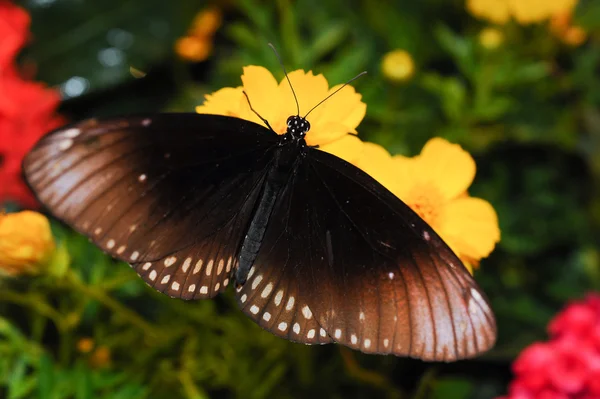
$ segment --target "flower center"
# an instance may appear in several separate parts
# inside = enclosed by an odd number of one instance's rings
[[[433,184],[427,182],[417,184],[409,191],[404,202],[433,228],[438,227],[440,210],[443,203],[443,198],[441,193],[437,187]]]

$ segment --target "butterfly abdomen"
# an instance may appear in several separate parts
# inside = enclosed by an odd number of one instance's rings
[[[277,149],[273,162],[270,167],[264,186],[250,223],[239,253],[239,261],[238,268],[236,272],[236,279],[239,284],[245,283],[250,269],[254,262],[261,246],[264,236],[267,227],[277,199],[282,189],[287,183],[294,168],[294,162],[298,157],[298,153],[301,149],[296,145],[291,143]]]

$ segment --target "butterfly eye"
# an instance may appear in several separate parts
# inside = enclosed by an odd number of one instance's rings
[[[291,128],[294,123],[295,116],[294,118],[294,116],[290,116],[290,118],[289,116],[286,122],[287,127],[290,128]]]
[[[310,123],[306,120],[304,120],[301,126],[301,131],[305,133],[307,133],[310,129]]]

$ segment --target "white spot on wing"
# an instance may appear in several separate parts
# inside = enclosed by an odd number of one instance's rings
[[[171,275],[166,275],[166,277],[165,275],[161,281],[161,284],[165,284],[168,283],[171,277]]]
[[[313,339],[315,336],[315,329],[310,329],[307,334],[307,338],[309,339]]]
[[[283,290],[279,290],[276,295],[274,299],[274,302],[276,306],[279,306],[281,303],[283,296],[284,293]]]
[[[180,287],[180,284],[176,281],[174,281],[171,286],[174,291],[178,291]]]
[[[429,232],[425,231],[423,231],[423,238],[427,241],[429,241],[431,237],[430,236]]]
[[[192,258],[188,256],[182,265],[182,271],[185,273],[187,273],[192,261]]]
[[[153,281],[155,280],[157,276],[157,272],[154,270],[152,270],[149,276],[150,280]]]
[[[147,262],[142,266],[142,270],[146,271],[151,267],[152,263],[148,262]]]
[[[200,289],[200,294],[207,294],[208,292],[208,286],[202,286]]]
[[[245,303],[247,299],[247,295],[245,294],[243,294],[240,299],[241,302],[244,303]]]
[[[164,264],[167,267],[169,267],[176,263],[177,259],[175,256],[172,256],[165,259]]]
[[[263,319],[266,321],[269,321],[271,318],[271,314],[269,312],[265,312],[263,315]]]
[[[287,324],[286,322],[282,322],[278,325],[278,329],[283,332],[284,331],[287,329]]]
[[[290,311],[291,310],[293,309],[295,300],[294,296],[290,296],[286,305],[286,310]]]
[[[336,329],[334,333],[334,337],[337,339],[340,339],[342,334],[342,333],[341,329]]]
[[[188,288],[188,292],[190,292],[190,293],[195,291],[196,287],[196,284],[191,284]]]
[[[112,249],[115,245],[115,241],[112,239],[110,239],[107,243],[106,245],[108,249]]]
[[[310,319],[312,317],[312,313],[309,307],[305,305],[302,309],[302,313],[306,319]]]
[[[322,328],[321,327],[319,333],[321,337],[326,337],[326,331]]]
[[[133,261],[137,260],[138,256],[139,258],[139,252],[137,251],[135,251],[131,254],[130,259]]]
[[[369,339],[365,339],[363,343],[365,348],[368,349],[370,348],[371,344],[371,340]]]
[[[220,275],[224,267],[224,260],[222,259],[220,260],[219,260],[217,268],[217,275]]]
[[[254,314],[257,314],[258,313],[260,309],[256,305],[252,305],[250,309],[250,312]]]
[[[81,134],[81,130],[78,128],[71,128],[69,129],[68,129],[63,132],[64,136],[70,138],[74,138]]]
[[[300,332],[300,327],[299,323],[294,323],[293,328],[294,333],[299,334]]]
[[[261,294],[262,299],[263,298],[267,298],[270,293],[271,293],[273,286],[273,284],[272,283],[268,283],[263,290]]]
[[[252,283],[251,288],[254,289],[259,285],[262,280],[262,275],[257,275],[255,279],[254,279]]]
[[[198,274],[200,271],[204,260],[200,259],[196,262],[195,268],[194,266],[193,274]]]
[[[389,338],[388,340],[387,338],[383,340],[383,344],[385,348],[387,348],[389,344]]]
[[[58,145],[59,149],[63,151],[64,151],[70,148],[73,144],[73,140],[71,139],[64,139],[66,140],[62,140]]]
[[[138,177],[138,181],[141,182],[142,182],[146,181],[147,177],[146,174],[140,174]]]
[[[208,263],[206,269],[206,275],[209,276],[211,275],[214,262],[212,258]]]
[[[351,337],[351,342],[352,344],[356,344],[357,342],[357,336],[354,334],[352,334]]]

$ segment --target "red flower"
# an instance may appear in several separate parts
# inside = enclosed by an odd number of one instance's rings
[[[21,163],[24,156],[44,133],[61,125],[64,121],[54,113],[60,101],[60,96],[56,91],[47,89],[43,84],[26,80],[19,74],[12,58],[25,42],[28,32],[29,17],[25,12],[8,1],[0,0],[0,186],[0,204],[7,200],[14,200],[28,207],[36,207],[36,202],[21,178]]]
[[[579,337],[588,337],[592,331],[600,329],[600,295],[596,294],[591,294],[586,299],[586,301],[582,302],[574,303],[569,306],[552,320],[549,325],[548,331],[552,337],[557,337],[569,334]]]
[[[28,36],[28,29],[30,21],[29,15],[22,9],[17,7],[7,0],[0,0],[0,71],[12,63],[15,56],[25,43]]]
[[[513,370],[515,377],[509,388],[509,395],[504,399],[600,399],[600,295],[589,295],[584,301],[573,303],[568,306],[551,321],[548,329],[552,338],[547,342],[534,343],[523,351],[513,364]]]

